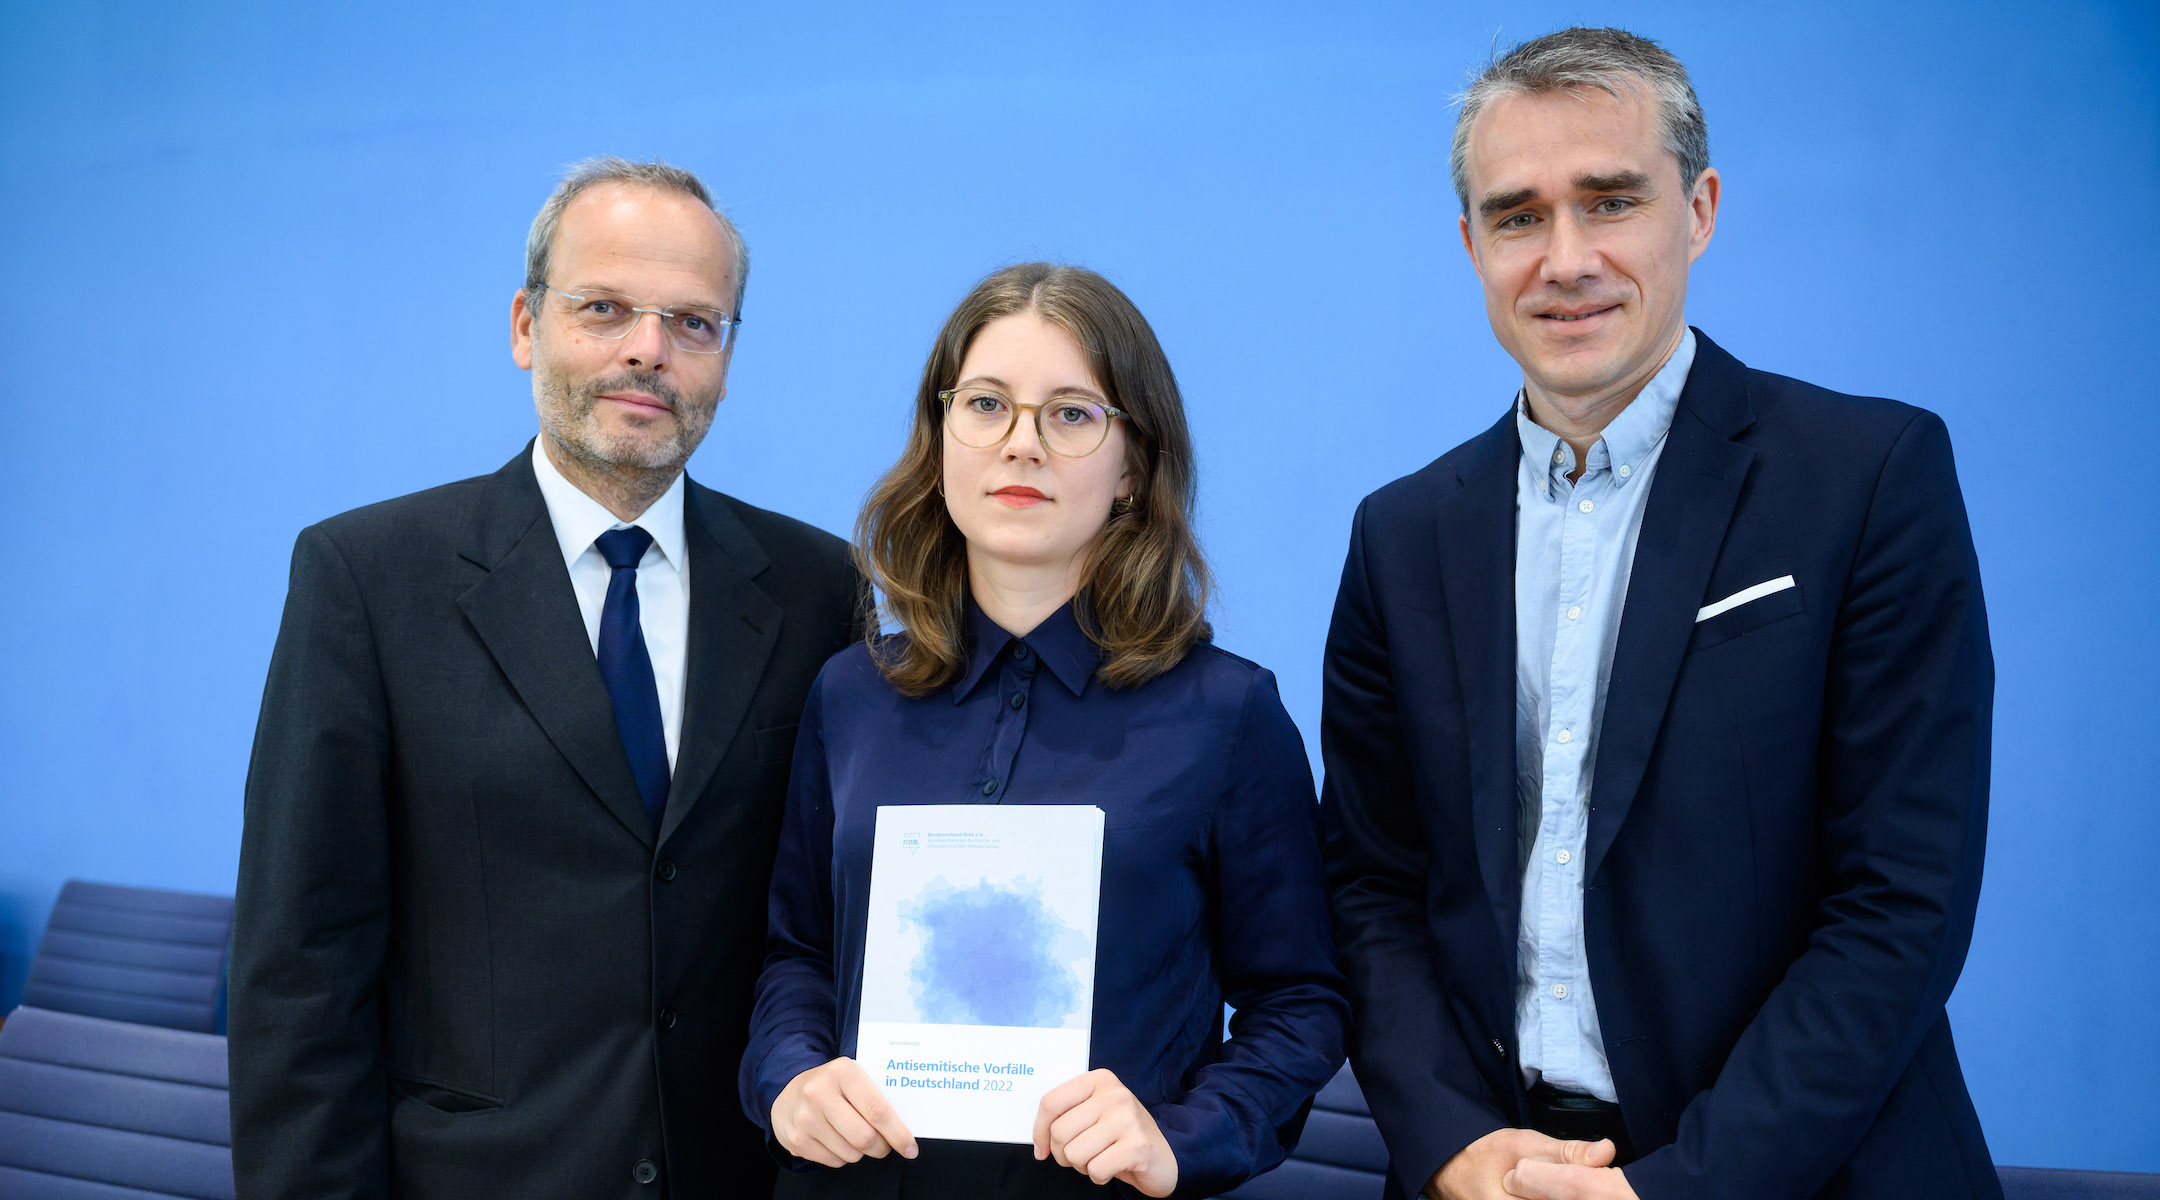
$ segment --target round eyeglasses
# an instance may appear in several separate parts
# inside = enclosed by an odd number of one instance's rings
[[[938,392],[945,409],[945,428],[963,445],[980,450],[1000,446],[1013,434],[1021,410],[1032,410],[1038,439],[1045,448],[1065,458],[1087,457],[1104,443],[1112,418],[1131,419],[1120,409],[1073,397],[1056,397],[1040,405],[1021,405],[991,388],[971,387]]]
[[[726,316],[717,309],[700,306],[642,307],[626,296],[589,289],[581,294],[570,294],[547,285],[546,290],[572,303],[567,315],[572,326],[592,336],[612,340],[628,336],[645,313],[658,317],[667,336],[676,349],[693,354],[719,354],[727,348],[739,319]]]

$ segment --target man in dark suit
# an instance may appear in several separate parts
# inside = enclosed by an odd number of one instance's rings
[[[532,373],[540,437],[496,473],[345,513],[301,532],[250,766],[231,973],[231,1086],[236,1184],[242,1197],[706,1197],[770,1189],[772,1161],[733,1096],[763,944],[767,891],[796,723],[810,682],[826,658],[859,634],[860,583],[841,540],[688,481],[682,471],[722,398],[747,263],[740,238],[691,174],[659,165],[596,159],[576,167],[534,221],[524,286],[512,301],[513,358]]]
[[[1618,31],[1573,29],[1528,43],[1495,62],[1465,95],[1452,156],[1463,232],[1497,338],[1524,371],[1517,403],[1491,429],[1367,499],[1358,511],[1327,649],[1323,726],[1331,887],[1356,1017],[1352,1058],[1391,1154],[1391,1194],[1484,1197],[2000,1197],[1943,1011],[1970,939],[1982,858],[1993,681],[1980,582],[1945,428],[1932,413],[1750,370],[1683,321],[1687,272],[1714,232],[1720,185],[1685,68],[1653,43]]]

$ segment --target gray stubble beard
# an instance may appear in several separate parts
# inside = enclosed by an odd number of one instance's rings
[[[627,492],[654,499],[667,488],[708,433],[718,404],[693,405],[654,371],[623,371],[586,381],[582,386],[573,384],[559,371],[536,361],[534,368],[534,394],[541,430],[557,450],[591,474],[613,480]],[[657,443],[634,437],[609,437],[599,430],[593,414],[600,394],[618,390],[646,391],[667,403],[676,421],[673,435]]]

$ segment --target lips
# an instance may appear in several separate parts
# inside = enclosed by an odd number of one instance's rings
[[[651,394],[633,391],[603,393],[599,398],[612,401],[629,407],[642,409],[655,413],[665,413],[672,410],[669,405]]]
[[[1037,489],[1022,485],[1013,485],[991,492],[992,497],[1012,507],[1028,507],[1047,502],[1048,498]]]
[[[1538,314],[1538,319],[1552,321],[1559,323],[1574,323],[1604,315],[1614,311],[1620,306],[1616,304],[1577,313],[1550,312]]]

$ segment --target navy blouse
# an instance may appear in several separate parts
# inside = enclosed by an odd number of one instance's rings
[[[1066,606],[1023,639],[1010,636],[969,603],[970,658],[952,687],[916,700],[901,696],[858,645],[830,659],[812,689],[800,727],[770,906],[770,940],[739,1083],[746,1112],[769,1132],[770,1109],[790,1079],[837,1056],[854,1056],[875,811],[882,804],[1093,803],[1106,813],[1090,1064],[1113,1071],[1151,1112],[1180,1164],[1180,1194],[1216,1192],[1281,1161],[1296,1141],[1309,1100],[1341,1063],[1349,1008],[1331,945],[1315,794],[1301,739],[1265,669],[1203,643],[1174,668],[1134,689],[1113,689],[1093,678],[1100,657]],[[1220,1025],[1225,1000],[1236,1009],[1226,1042]]]

